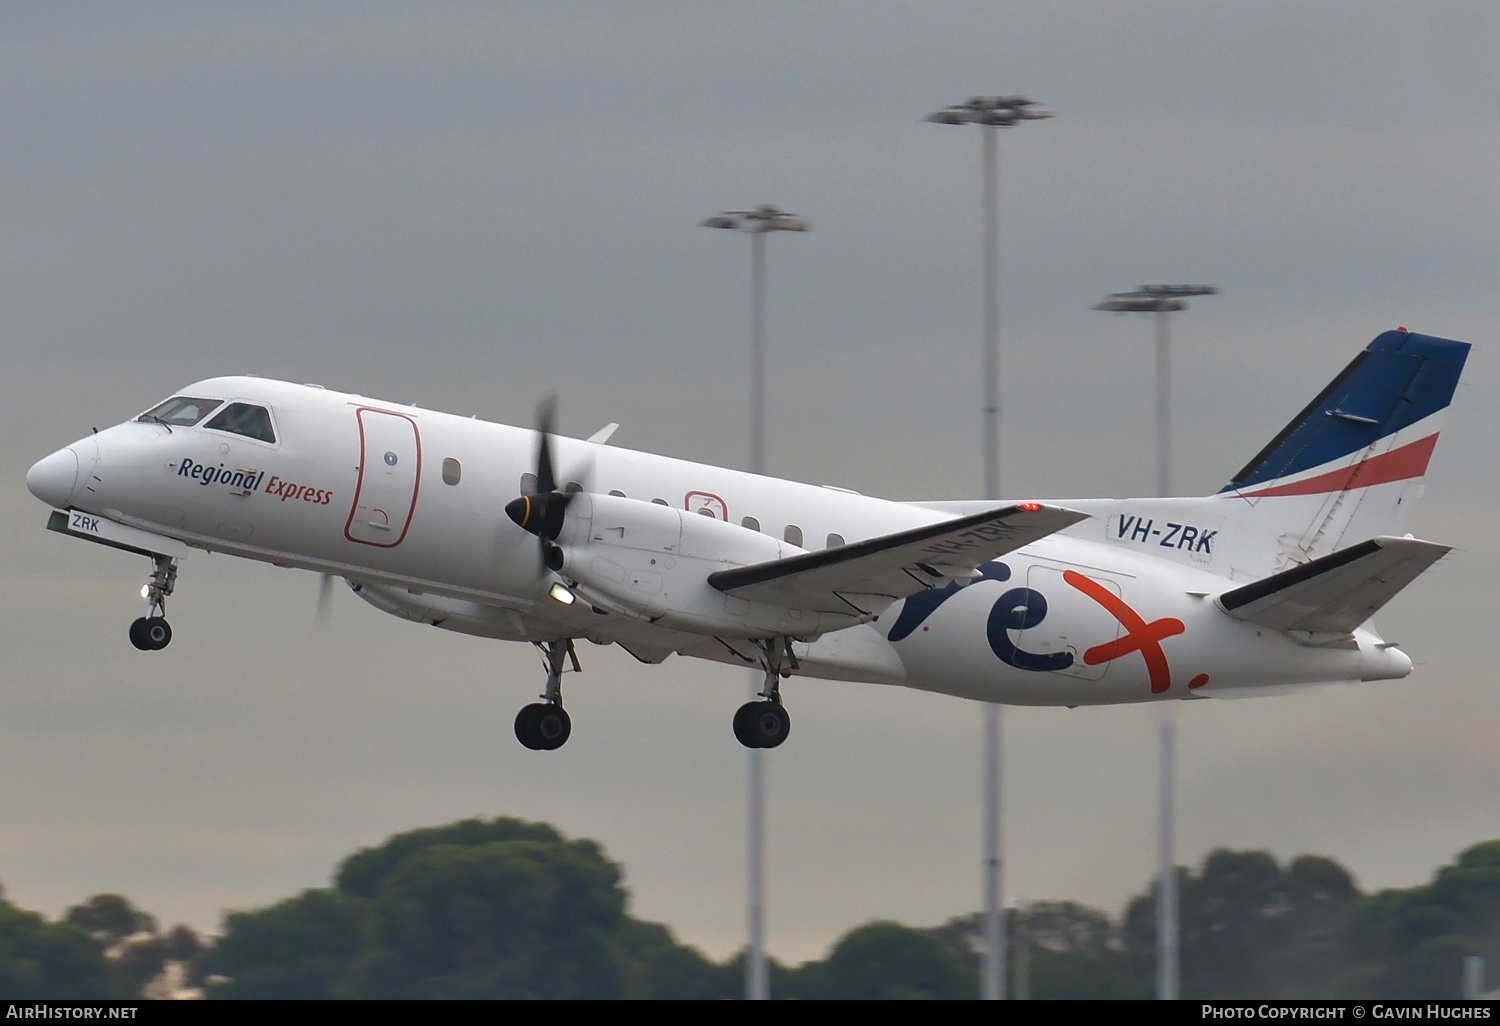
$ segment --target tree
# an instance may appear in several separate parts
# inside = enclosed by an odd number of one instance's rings
[[[568,839],[547,824],[501,819],[462,822],[404,833],[353,855],[339,867],[333,888],[312,890],[267,908],[228,914],[222,940],[199,956],[195,969],[212,997],[590,997],[727,998],[743,993],[744,953],[718,964],[678,941],[667,927],[630,917],[621,871],[594,841]],[[1331,859],[1305,855],[1283,864],[1268,852],[1215,850],[1195,869],[1179,868],[1183,994],[1218,998],[1455,997],[1463,955],[1500,956],[1500,840],[1469,848],[1424,886],[1363,896],[1350,872]],[[840,937],[826,957],[794,968],[770,963],[773,996],[796,998],[957,998],[978,996],[981,918],[972,914],[926,930],[889,922],[868,923]],[[1154,893],[1150,890],[1129,902],[1121,919],[1071,902],[1038,902],[1010,913],[1011,973],[1019,973],[1024,942],[1032,998],[1142,998],[1154,991],[1155,950]],[[118,987],[126,972],[139,980],[175,955],[174,934],[118,945],[119,966],[99,968],[106,921],[117,934],[137,912],[120,896],[97,896],[69,913],[96,926],[97,937],[1,906],[0,991],[22,977],[30,982],[17,993],[79,995]],[[75,991],[53,983],[94,974]],[[178,947],[189,954],[196,941],[189,932]],[[46,957],[24,954],[52,944]]]
[[[617,868],[603,858],[592,843],[513,840],[466,846],[439,844],[412,852],[382,883],[374,899],[371,943],[354,985],[361,997],[413,997],[611,998],[645,996],[650,992],[643,968],[631,958],[620,937],[626,903]]]
[[[1479,954],[1492,964],[1500,953],[1500,841],[1490,841],[1467,849],[1451,865],[1439,869],[1429,885],[1400,890],[1386,890],[1370,896],[1352,908],[1341,938],[1350,955],[1350,968],[1331,985],[1335,996],[1405,998],[1459,998],[1462,957]]]
[[[549,825],[502,818],[490,821],[473,820],[396,835],[382,845],[355,853],[340,867],[332,890],[314,890],[267,909],[234,913],[226,917],[224,938],[199,961],[199,972],[210,977],[210,997],[499,997],[532,998],[711,997],[723,994],[723,971],[692,949],[679,945],[665,927],[629,918],[620,870],[592,840],[568,840]]]
[[[186,972],[158,981],[170,963],[178,963],[185,971],[202,949],[202,942],[196,933],[188,926],[180,924],[165,934],[154,933],[145,937],[137,936],[115,946],[108,954],[131,984],[133,993],[146,994],[153,981],[157,981],[157,990],[169,993],[186,980]]]
[[[195,973],[209,981],[208,996],[229,998],[327,998],[354,995],[343,992],[352,967],[363,949],[370,911],[367,901],[319,888],[261,910],[232,912],[225,917],[223,938],[200,957]]]
[[[640,921],[627,917],[622,925],[621,938],[632,957],[643,964],[650,983],[651,997],[659,999],[688,1000],[714,1000],[742,997],[744,989],[743,955],[725,964],[714,963],[695,948],[679,943],[670,929],[663,924]],[[786,971],[772,960],[773,994],[780,974]]]
[[[1209,852],[1197,874],[1179,867],[1181,990],[1184,997],[1240,998],[1313,996],[1340,969],[1346,957],[1337,938],[1343,916],[1360,895],[1351,875],[1333,860],[1304,855],[1283,868],[1269,852],[1219,849]],[[1140,967],[1155,969],[1155,894],[1154,890],[1131,901],[1122,920],[1126,948]]]
[[[64,916],[63,922],[77,927],[112,944],[139,933],[154,933],[157,927],[154,917],[138,909],[127,899],[117,894],[110,893],[95,895],[79,905],[69,908]]]
[[[0,900],[0,999],[103,999],[128,997],[131,993],[130,985],[105,957],[104,943],[78,927],[64,924],[49,924],[40,914],[18,909]]]
[[[425,848],[441,845],[472,846],[501,841],[527,840],[545,843],[565,843],[562,835],[551,825],[501,817],[493,820],[469,819],[438,827],[419,829],[395,835],[377,847],[362,849],[343,862],[335,876],[335,887],[342,893],[359,897],[374,898],[383,882],[396,871],[407,858]]]
[[[808,963],[791,973],[782,996],[818,999],[970,999],[978,997],[978,976],[955,955],[947,945],[930,932],[891,922],[875,922],[854,929],[836,942],[825,961]]]
[[[1010,994],[1021,994],[1021,972],[1029,973],[1027,990],[1032,999],[1133,999],[1151,997],[1153,983],[1150,970],[1127,955],[1120,939],[1120,929],[1106,913],[1075,902],[1030,902],[1025,908],[1006,910]],[[949,951],[977,978],[983,946],[983,915],[977,913],[954,919],[927,932],[942,941]]]

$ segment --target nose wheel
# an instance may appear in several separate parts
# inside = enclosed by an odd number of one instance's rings
[[[129,627],[129,637],[133,646],[142,651],[155,651],[163,649],[170,643],[172,635],[171,627],[163,616],[137,618]]]
[[[791,723],[789,715],[782,703],[778,688],[784,665],[793,670],[799,668],[788,637],[779,637],[757,643],[762,652],[761,663],[765,671],[765,682],[759,700],[746,703],[736,711],[732,723],[735,738],[746,748],[767,749],[778,747],[789,735]]]
[[[532,750],[549,751],[559,749],[568,739],[571,732],[571,719],[562,706],[561,675],[569,664],[573,672],[581,672],[572,641],[567,639],[536,644],[543,655],[547,673],[547,685],[541,701],[524,706],[517,715],[515,722],[515,734],[522,746]]]
[[[790,716],[779,701],[762,700],[747,702],[738,709],[733,720],[733,730],[736,738],[745,748],[775,748],[785,740],[790,730]]]
[[[167,647],[172,638],[172,630],[164,615],[165,600],[174,590],[178,569],[175,559],[159,555],[154,557],[155,567],[152,576],[141,592],[147,603],[146,615],[134,621],[130,626],[128,634],[132,645],[141,651],[158,651]]]
[[[532,703],[522,708],[515,719],[515,734],[521,744],[528,749],[548,751],[560,748],[567,740],[571,732],[571,719],[560,704]]]

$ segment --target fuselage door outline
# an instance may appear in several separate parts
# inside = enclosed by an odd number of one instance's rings
[[[401,544],[409,530],[419,492],[422,462],[420,436],[415,420],[407,415],[370,407],[360,407],[355,410],[360,436],[359,476],[344,534],[348,541],[383,548],[393,548]]]
[[[1040,656],[1066,652],[1073,656],[1071,664],[1051,671],[1063,675],[1093,681],[1101,679],[1108,671],[1110,661],[1093,664],[1085,662],[1086,650],[1117,641],[1122,628],[1119,620],[1096,602],[1065,582],[1063,569],[1033,563],[1027,570],[1027,586],[1048,598],[1050,615],[1020,631],[1017,640],[1018,647]],[[1117,581],[1091,573],[1089,578],[1119,598],[1120,587]]]

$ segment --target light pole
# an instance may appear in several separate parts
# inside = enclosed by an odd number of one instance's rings
[[[1158,745],[1159,857],[1156,911],[1157,957],[1157,998],[1172,1001],[1179,996],[1178,896],[1175,863],[1174,787],[1175,707],[1163,704],[1158,721]],[[1156,409],[1156,492],[1163,497],[1171,495],[1170,446],[1169,314],[1187,309],[1186,297],[1218,294],[1218,288],[1207,285],[1145,285],[1132,292],[1114,293],[1091,309],[1118,313],[1147,312],[1155,315]]]
[[[764,473],[765,393],[765,363],[766,235],[779,231],[807,232],[811,226],[806,220],[767,204],[750,211],[730,211],[702,221],[701,226],[745,232],[751,236],[752,245],[749,470],[756,474]],[[764,750],[754,748],[748,752],[748,793],[747,924],[749,937],[745,983],[746,998],[754,1001],[769,999],[769,983],[764,942],[764,848],[765,805]],[[752,670],[751,698],[755,696],[764,675]]]
[[[998,234],[997,129],[1010,127],[1020,122],[1050,118],[1053,114],[1027,97],[1019,96],[974,96],[968,101],[928,115],[924,121],[950,125],[976,124],[981,126],[983,243],[984,261],[983,280],[984,477],[985,499],[998,500],[1000,492],[999,417],[999,389],[1000,367],[998,304],[999,285]],[[1001,717],[999,704],[984,704],[984,781],[983,872],[985,949],[981,993],[987,1001],[1005,997],[1005,938],[999,905],[1001,881],[1000,829],[1001,813],[1000,762]]]
[[[1216,295],[1219,290],[1211,285],[1144,285],[1132,292],[1114,293],[1091,309],[1119,313],[1141,312],[1155,314],[1156,337],[1155,343],[1156,381],[1155,409],[1156,413],[1156,489],[1158,496],[1171,495],[1170,462],[1170,422],[1169,317],[1171,313],[1187,309],[1186,297]]]

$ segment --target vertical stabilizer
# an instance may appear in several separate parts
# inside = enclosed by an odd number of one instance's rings
[[[1313,559],[1367,538],[1402,534],[1414,501],[1421,496],[1424,475],[1470,348],[1469,344],[1400,330],[1383,332],[1219,492],[1220,498],[1232,500],[1227,511],[1236,524],[1242,558],[1261,566],[1240,568],[1258,576]],[[1247,548],[1270,545],[1257,560]]]

